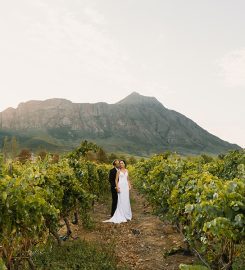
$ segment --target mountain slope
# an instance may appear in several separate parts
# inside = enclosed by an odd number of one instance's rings
[[[96,104],[82,103],[73,103],[64,99],[51,99],[43,101],[30,101],[19,105],[17,109],[10,108],[0,113],[0,122],[1,132],[6,132],[17,135],[21,138],[28,137],[32,142],[32,147],[35,149],[37,145],[45,144],[45,148],[51,148],[63,150],[75,147],[81,140],[86,139],[95,141],[109,151],[120,151],[140,155],[148,155],[154,153],[162,152],[166,150],[176,151],[185,154],[198,154],[202,153],[217,154],[241,147],[228,143],[209,133],[194,122],[178,112],[165,108],[155,97],[146,97],[134,92],[130,95],[117,103],[113,104],[109,104],[101,102]],[[24,144],[28,146],[28,139]]]

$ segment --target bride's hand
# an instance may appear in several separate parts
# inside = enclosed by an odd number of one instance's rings
[[[116,189],[119,194],[120,192],[120,188],[118,186]]]

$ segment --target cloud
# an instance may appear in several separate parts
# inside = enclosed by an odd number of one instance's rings
[[[33,89],[35,90],[37,98],[61,95],[74,100],[78,92],[84,88],[83,99],[91,100],[94,96],[93,92],[101,90],[101,95],[111,95],[115,89],[122,91],[136,81],[135,71],[138,67],[122,44],[111,34],[108,28],[109,21],[93,1],[79,0],[68,1],[64,0],[25,0],[19,5],[11,5],[7,3],[5,7],[6,18],[0,17],[0,22],[8,21],[8,31],[1,28],[2,22],[0,26],[0,32],[4,43],[0,44],[0,71],[4,76],[0,83],[0,88],[15,92],[22,88],[22,100],[25,94],[34,96]],[[0,10],[0,15],[5,13]],[[12,76],[16,80],[11,80]]]
[[[219,65],[221,69],[221,74],[220,74],[226,85],[230,87],[244,87],[245,85],[245,48],[244,48],[230,52],[223,57],[219,62]]]
[[[131,81],[133,77],[127,67],[132,65],[130,58],[127,53],[114,38],[110,36],[106,29],[106,18],[96,8],[92,3],[77,1],[71,3],[64,1],[55,1],[39,0],[37,7],[33,2],[34,13],[29,24],[27,36],[34,43],[34,47],[43,46],[43,50],[49,54],[50,58],[50,62],[55,62],[56,58],[60,57],[65,59],[67,65],[76,67],[76,72],[78,72],[84,77],[89,78],[93,77],[103,81],[114,81],[115,84],[123,84],[126,82]]]
[[[6,2],[4,11],[0,10],[1,15],[8,14],[4,17],[0,16],[0,32],[3,40],[0,44],[0,71],[3,76],[0,82],[0,89],[6,89],[4,101],[0,101],[0,106],[5,107],[30,99],[41,99],[53,97],[64,97],[74,101],[90,102],[99,100],[114,102],[124,97],[132,91],[137,91],[146,95],[155,95],[159,92],[166,93],[166,87],[163,79],[159,79],[153,66],[146,62],[143,56],[139,61],[128,47],[109,30],[112,22],[100,8],[96,5],[96,1],[86,0],[75,0],[71,1],[63,0],[24,0],[20,2],[13,0],[15,5]],[[8,20],[8,29],[1,27]],[[21,95],[15,93],[21,89]]]

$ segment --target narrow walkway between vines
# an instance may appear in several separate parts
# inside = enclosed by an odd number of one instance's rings
[[[173,251],[179,247],[185,247],[182,236],[176,231],[174,227],[166,222],[162,222],[159,218],[152,214],[152,210],[143,196],[133,189],[131,192],[131,203],[133,214],[133,218],[131,222],[119,224],[103,223],[103,220],[108,219],[108,215],[110,211],[110,200],[106,203],[99,203],[95,204],[92,216],[95,222],[95,228],[91,230],[84,229],[80,226],[73,226],[74,235],[76,235],[80,238],[92,242],[102,243],[106,245],[114,245],[119,267],[120,266],[127,265],[129,269],[140,269],[153,270],[168,269],[175,270],[179,269],[179,264],[182,263],[191,264],[195,260],[196,260],[194,256],[187,256],[178,252],[176,254],[169,256],[163,256],[169,251]]]

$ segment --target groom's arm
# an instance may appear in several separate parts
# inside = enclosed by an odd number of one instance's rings
[[[115,180],[115,183],[117,192],[120,192],[120,189],[118,184],[119,178],[119,172],[117,172]]]
[[[111,171],[110,169],[109,176],[109,181],[112,186],[115,182],[115,179],[116,175],[113,169]]]

